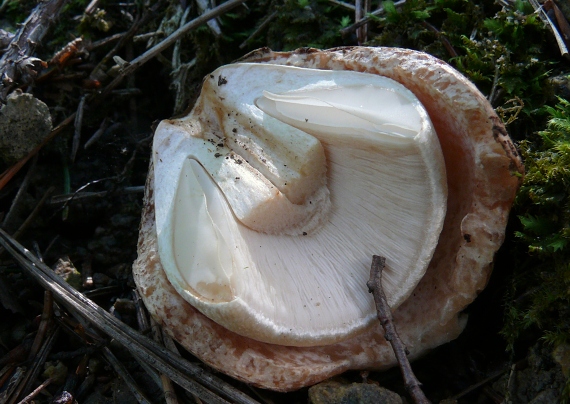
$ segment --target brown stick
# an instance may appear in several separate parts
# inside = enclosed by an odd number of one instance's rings
[[[385,267],[385,257],[374,255],[373,258],[370,273],[370,279],[367,283],[369,293],[373,294],[377,312],[377,316],[385,332],[385,339],[390,342],[400,368],[406,388],[415,403],[420,404],[429,404],[430,402],[426,397],[421,389],[421,384],[414,374],[407,356],[408,353],[406,348],[399,336],[393,321],[393,317],[382,286],[382,272]]]
[[[0,82],[0,102],[5,102],[7,95],[20,84],[25,84],[35,76],[38,72],[42,63],[39,59],[31,58],[37,45],[41,42],[43,38],[57,17],[66,0],[49,0],[44,2],[40,2],[27,19],[12,40],[6,51],[0,59],[0,76],[2,79]]]

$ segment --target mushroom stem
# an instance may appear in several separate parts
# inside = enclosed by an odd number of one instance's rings
[[[398,334],[393,319],[392,314],[385,295],[382,285],[382,272],[385,267],[386,258],[374,254],[370,271],[370,279],[367,283],[368,291],[373,294],[377,312],[377,316],[384,330],[384,337],[391,345],[397,360],[405,383],[406,389],[416,404],[429,404],[430,402],[421,389],[421,384],[413,372],[407,356],[408,351]]]

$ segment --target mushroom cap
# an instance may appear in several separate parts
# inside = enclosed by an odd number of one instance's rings
[[[273,52],[267,49],[256,50],[243,58],[242,62],[267,63],[327,70],[351,70],[375,74],[392,78],[413,92],[425,107],[436,130],[443,153],[447,172],[448,197],[447,212],[440,238],[426,273],[408,299],[393,313],[398,332],[409,351],[412,359],[437,346],[456,338],[464,328],[467,319],[461,312],[485,286],[491,273],[494,254],[503,242],[508,214],[524,172],[521,161],[501,122],[483,95],[463,76],[447,64],[427,54],[406,49],[353,47],[327,50],[303,49],[288,53]],[[361,333],[341,342],[326,346],[296,347],[264,343],[229,331],[200,313],[178,294],[165,275],[158,254],[153,191],[154,183],[152,166],[147,181],[144,207],[139,237],[138,257],[133,266],[133,275],[148,310],[179,343],[209,365],[238,379],[257,386],[282,391],[289,391],[313,384],[349,369],[386,369],[396,364],[392,350],[385,340],[380,324],[375,324]]]

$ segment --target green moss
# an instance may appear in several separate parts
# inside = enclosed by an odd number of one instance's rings
[[[515,234],[518,240],[516,249],[523,251],[515,265],[512,284],[506,309],[506,320],[503,334],[512,348],[523,331],[532,328],[541,330],[542,338],[554,346],[570,342],[570,163],[570,102],[560,98],[555,107],[544,106],[544,111],[549,117],[546,128],[538,133],[536,137],[521,142],[520,147],[525,160],[527,173],[522,187],[517,197],[515,210],[520,222],[520,229]]]

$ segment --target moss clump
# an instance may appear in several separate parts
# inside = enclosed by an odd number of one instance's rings
[[[520,148],[526,163],[527,174],[516,201],[516,212],[520,221],[520,230],[515,233],[518,240],[518,248],[526,250],[515,265],[513,281],[507,305],[505,326],[503,333],[512,349],[522,331],[533,328],[541,330],[543,339],[554,346],[570,342],[570,102],[564,99],[560,99],[555,107],[543,107],[549,118],[545,131],[539,131],[536,139],[521,141]]]

